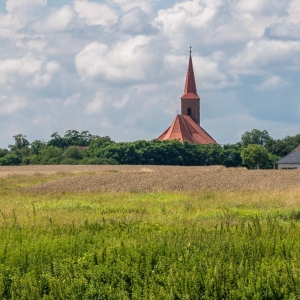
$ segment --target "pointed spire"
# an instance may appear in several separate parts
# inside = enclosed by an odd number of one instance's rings
[[[194,73],[192,59],[191,53],[191,49],[192,47],[190,45],[190,53],[188,67],[186,76],[186,80],[185,84],[184,93],[181,99],[193,99],[197,98],[198,99],[199,97],[197,93],[196,83]]]

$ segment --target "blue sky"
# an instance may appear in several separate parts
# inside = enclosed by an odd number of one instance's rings
[[[105,1],[73,0],[8,0],[0,2],[0,147],[5,148],[14,141],[12,135],[25,134],[30,141],[50,139],[52,133],[57,132],[62,135],[69,129],[86,130],[101,136],[109,135],[114,141],[127,141],[156,138],[170,125],[180,107],[180,97],[183,91],[190,44],[193,48],[193,60],[198,92],[201,98],[201,125],[220,144],[239,142],[242,133],[255,128],[268,131],[272,137],[279,138],[300,133],[300,2],[296,0],[194,0],[190,1],[152,0],[110,0]]]

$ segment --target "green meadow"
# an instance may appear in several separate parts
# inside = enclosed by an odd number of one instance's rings
[[[0,299],[179,299],[300,299],[300,191],[286,191],[256,192],[252,191],[234,192],[223,191],[175,192],[146,193],[134,191],[123,193],[94,193],[90,192],[74,193],[29,193],[21,189],[35,184],[84,174],[57,173],[50,175],[16,175],[0,178]]]

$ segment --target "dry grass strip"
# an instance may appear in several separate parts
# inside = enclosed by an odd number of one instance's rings
[[[238,191],[250,191],[261,190],[265,191],[278,190],[300,190],[300,172],[296,170],[288,170],[284,171],[272,170],[255,170],[249,171],[242,168],[232,169],[228,169],[221,167],[187,167],[155,166],[106,166],[99,169],[94,169],[95,173],[91,174],[83,174],[82,176],[68,177],[36,185],[29,188],[23,189],[23,191],[38,193],[67,192],[82,192],[86,191],[101,192],[113,191],[116,192],[149,192],[172,191],[195,191],[211,189],[215,190]],[[73,171],[75,173],[76,165]]]

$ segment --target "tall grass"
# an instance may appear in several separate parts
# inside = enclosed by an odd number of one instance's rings
[[[0,299],[292,299],[300,296],[300,251],[299,194],[295,192],[275,192],[270,193],[209,191],[200,193],[108,193],[54,194],[38,195],[16,192],[15,188],[36,183],[35,176],[28,178],[22,176],[1,181],[0,191]]]

